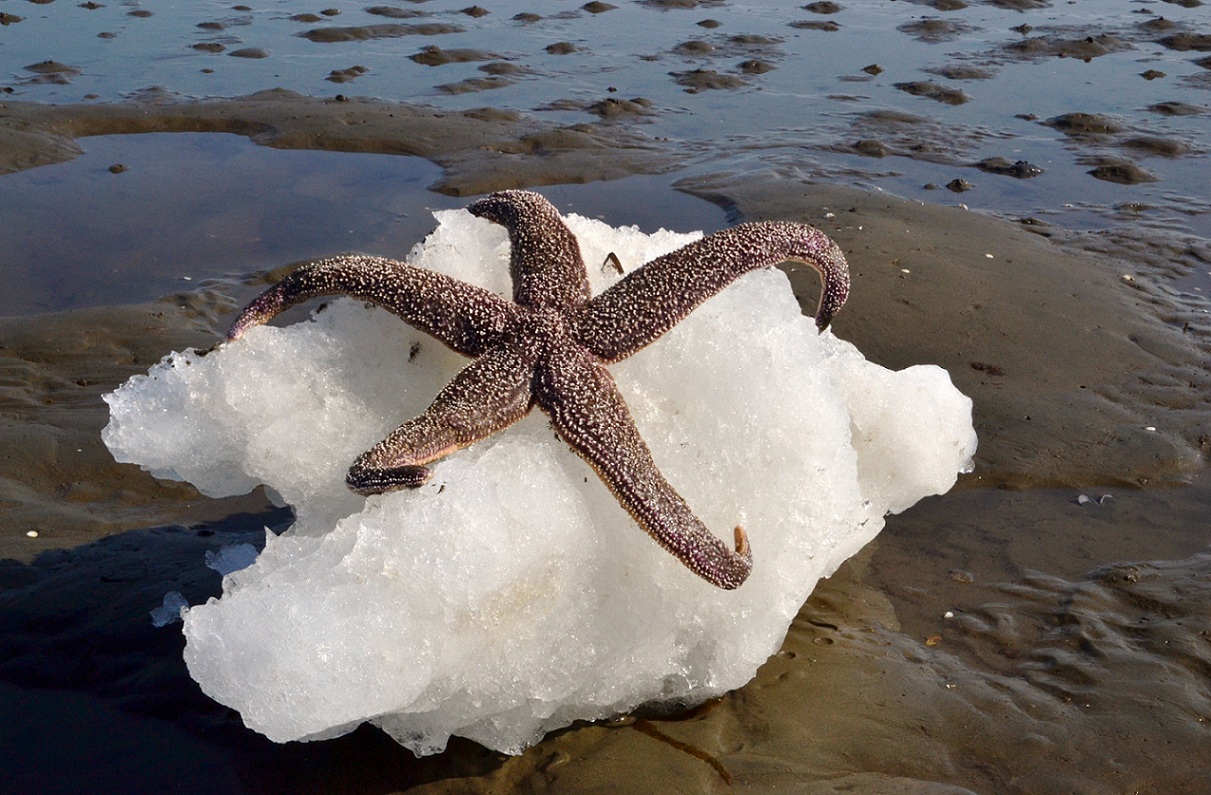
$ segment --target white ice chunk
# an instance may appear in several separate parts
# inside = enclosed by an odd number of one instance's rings
[[[258,553],[256,547],[248,543],[225,545],[217,551],[207,551],[205,555],[205,566],[225,576],[248,567],[256,560]]]
[[[161,605],[150,611],[151,620],[154,627],[160,628],[176,622],[182,619],[181,611],[188,607],[188,603],[180,592],[172,591],[165,595]]]
[[[723,592],[695,576],[643,533],[592,471],[559,440],[538,410],[510,429],[435,463],[433,480],[421,488],[362,499],[344,488],[344,471],[357,455],[403,421],[419,413],[466,360],[385,313],[345,298],[289,329],[260,327],[206,355],[174,354],[107,397],[112,417],[103,437],[119,460],[137,462],[161,476],[188,479],[209,494],[231,494],[264,483],[296,509],[297,522],[282,536],[271,536],[253,565],[225,577],[223,596],[185,612],[186,658],[191,674],[212,697],[240,711],[247,725],[277,741],[337,737],[369,719],[418,754],[437,752],[453,733],[512,754],[574,720],[607,717],[649,701],[697,702],[744,685],[778,645],[815,584],[877,534],[886,514],[950,488],[975,451],[970,403],[936,366],[889,372],[802,315],[782,272],[753,272],[709,301],[656,343],[611,369],[662,472],[712,530],[728,541],[736,524],[746,527],[755,557],[752,575],[737,591]],[[507,244],[503,231],[460,210],[438,213],[439,229],[410,255],[410,261],[509,294]],[[600,265],[612,251],[628,269],[696,237],[663,232],[651,236],[571,216],[596,292],[618,276]]]

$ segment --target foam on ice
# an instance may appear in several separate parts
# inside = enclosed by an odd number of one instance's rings
[[[188,670],[210,696],[239,710],[248,726],[277,741],[329,738],[371,720],[417,754],[438,752],[453,733],[512,754],[574,720],[605,718],[649,701],[697,702],[743,686],[776,648],[813,586],[880,532],[886,515],[951,487],[975,451],[970,402],[936,366],[893,372],[866,361],[857,349],[803,316],[782,272],[753,272],[707,302],[658,342],[611,369],[664,474],[711,529],[729,542],[734,525],[745,526],[753,548],[753,574],[737,591],[721,591],[694,575],[644,534],[590,469],[557,438],[542,413],[434,464],[434,479],[420,489],[362,498],[345,489],[344,472],[354,458],[401,422],[419,413],[466,360],[384,312],[345,298],[288,328],[260,327],[206,355],[175,352],[107,397],[112,416],[103,438],[118,460],[137,463],[158,476],[190,481],[209,496],[236,494],[263,483],[296,511],[296,524],[267,543],[253,565],[225,576],[222,597],[184,611]],[[462,211],[437,212],[439,227],[408,260],[510,295],[505,231]],[[652,236],[570,215],[597,293],[618,276],[603,262],[611,251],[630,269],[695,237],[661,231]]]

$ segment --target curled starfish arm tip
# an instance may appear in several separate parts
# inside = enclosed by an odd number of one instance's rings
[[[751,550],[746,532],[741,526],[734,527],[734,538],[735,550],[737,554],[748,559],[751,563]]]
[[[249,329],[263,324],[282,311],[273,307],[277,296],[268,292],[260,296],[240,313],[228,329],[226,337],[230,342],[240,339]]]
[[[656,340],[705,301],[746,273],[790,261],[804,262],[818,271],[822,280],[821,299],[815,320],[822,332],[844,303],[849,291],[849,270],[840,248],[822,232],[805,224],[781,221],[745,223],[713,234],[650,261],[583,306],[577,318],[576,333],[578,340],[607,363],[622,360]]]
[[[690,570],[715,586],[729,590],[743,584],[753,565],[747,537],[742,527],[734,529],[735,550],[711,533],[658,469],[637,429],[610,373],[585,350],[570,345],[557,351],[550,367],[540,370],[536,383],[536,400],[548,414],[561,437],[589,463],[639,526]]]
[[[788,258],[794,261],[801,262],[812,267],[818,272],[821,282],[821,288],[815,321],[818,331],[823,332],[829,327],[832,320],[844,305],[848,298],[851,283],[847,262],[841,249],[825,235],[817,230],[808,227],[817,239],[817,245],[813,246],[811,255],[802,255]]]
[[[350,468],[346,477],[346,484],[350,490],[362,496],[369,496],[403,488],[417,488],[425,484],[432,476],[432,470],[425,466],[401,466],[390,468],[373,468],[356,462]]]

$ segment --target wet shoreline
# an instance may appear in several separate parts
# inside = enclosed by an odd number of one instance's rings
[[[509,789],[659,791],[674,783],[700,791],[745,790],[953,793],[1112,792],[1148,788],[1195,795],[1211,774],[1203,751],[1211,737],[1208,540],[1211,328],[1201,279],[1211,255],[1206,239],[1138,223],[1148,210],[1124,208],[1120,225],[1106,232],[1076,232],[1004,209],[1013,222],[954,206],[965,197],[938,190],[936,205],[833,184],[789,155],[803,136],[783,129],[727,160],[702,159],[696,147],[652,133],[642,104],[625,107],[627,123],[570,121],[516,110],[449,109],[273,90],[235,99],[190,100],[156,91],[131,102],[56,104],[0,102],[0,173],[75,157],[90,136],[164,132],[233,132],[270,147],[421,156],[443,167],[432,189],[457,198],[490,190],[651,175],[724,209],[728,221],[791,218],[815,224],[839,241],[854,270],[854,293],[834,329],[884,366],[940,363],[975,402],[980,445],[976,470],[953,491],[893,518],[874,544],[816,589],[782,647],[750,685],[688,716],[643,716],[556,733],[518,758],[500,757],[464,741],[437,758],[418,761],[370,728],[321,744],[275,746],[243,729],[237,717],[204,698],[184,673],[177,632],[153,628],[147,615],[171,589],[198,601],[218,592],[218,576],[202,566],[203,554],[229,543],[259,543],[263,528],[287,521],[262,493],[216,502],[112,460],[99,441],[107,413],[99,397],[175,348],[211,346],[238,306],[281,270],[209,281],[152,303],[0,318],[0,526],[0,681],[13,695],[3,720],[4,776],[55,792],[58,768],[90,763],[78,786],[106,791],[122,770],[134,792],[192,785],[206,792],[469,792]],[[891,164],[925,122],[863,116],[844,138],[866,142],[857,157]],[[31,728],[63,714],[123,728],[113,737],[88,737],[52,748]],[[1116,149],[1139,132],[1085,130],[1070,145]],[[193,783],[156,772],[160,752],[190,759]],[[802,306],[814,307],[813,275],[789,272]],[[1039,48],[1082,38],[1035,34]],[[911,35],[962,34],[927,25]],[[942,106],[923,86],[919,102]],[[867,174],[835,181],[870,185]]]
[[[1145,486],[1189,481],[1204,465],[1211,422],[1198,396],[1207,385],[1208,317],[1198,306],[1184,305],[1165,288],[1173,256],[1162,244],[1141,257],[1147,241],[1134,240],[1116,249],[1114,240],[1013,224],[960,209],[927,205],[880,194],[802,182],[774,171],[757,174],[690,176],[675,183],[676,189],[719,205],[733,221],[788,218],[816,224],[842,244],[854,267],[854,296],[835,328],[883,365],[896,368],[927,362],[943,365],[964,392],[974,397],[982,444],[972,485],[1003,487]],[[68,503],[84,503],[88,527],[105,527],[110,520],[95,504],[105,488],[61,485],[105,468],[109,459],[94,438],[105,417],[98,396],[173,348],[213,345],[231,312],[269,275],[214,280],[145,307],[116,307],[0,320],[11,367],[26,384],[37,383],[40,397],[20,397],[12,404],[40,418],[9,429],[14,449],[43,450],[65,442],[60,426],[81,429],[69,436],[88,462],[79,470],[71,457],[57,457],[58,473],[14,455],[7,467],[10,481],[48,496],[47,483]],[[8,509],[25,524],[66,525],[50,516],[82,517],[48,502],[43,510]],[[279,117],[301,118],[314,101],[275,94],[270,103]],[[804,307],[815,305],[813,275],[791,271],[792,284]],[[124,500],[157,505],[163,485],[147,486],[156,497],[118,497],[114,509]],[[179,123],[180,109],[164,113],[170,124],[151,118],[140,123],[157,129]],[[522,170],[505,184],[530,185],[534,174]],[[476,148],[449,137],[463,157],[474,159]],[[154,512],[133,521],[162,522],[177,514]],[[230,113],[246,120],[250,111],[238,102]],[[30,547],[22,539],[5,554]],[[618,169],[631,167],[626,150]],[[1128,382],[1117,377],[1123,372],[1138,373]],[[323,127],[324,116],[306,123]],[[366,146],[378,146],[373,131]],[[189,111],[206,115],[204,104]]]
[[[204,1],[167,14],[137,7],[49,3],[4,26],[12,73],[0,87],[13,101],[92,107],[98,119],[116,105],[154,105],[251,96],[272,87],[329,102],[347,102],[356,125],[362,100],[417,106],[430,113],[535,121],[546,130],[501,150],[509,170],[529,169],[581,145],[580,136],[628,139],[629,153],[641,159],[656,150],[664,160],[715,169],[795,169],[809,179],[856,185],[935,203],[965,205],[1009,216],[1032,216],[1071,228],[1102,229],[1125,225],[1211,236],[1211,210],[1197,175],[1211,139],[1209,47],[1198,9],[1186,4],[1091,0],[1077,5],[1048,2],[829,4],[774,8],[696,2],[593,4],[543,14],[446,6],[349,8],[306,14]],[[581,156],[579,180],[594,178],[593,158]],[[404,143],[402,152],[427,146],[421,141]]]

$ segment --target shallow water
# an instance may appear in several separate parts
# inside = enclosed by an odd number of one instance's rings
[[[1205,32],[1206,7],[1107,0],[975,4],[947,12],[915,2],[844,2],[836,14],[754,3],[687,3],[687,9],[628,2],[598,14],[574,4],[493,3],[486,17],[462,13],[464,2],[399,3],[424,17],[397,20],[350,3],[314,22],[291,21],[298,4],[112,2],[99,7],[0,0],[0,13],[25,17],[0,27],[0,73],[14,98],[43,102],[110,103],[157,86],[188,97],[233,96],[279,86],[318,96],[366,95],[455,109],[489,105],[576,124],[609,112],[683,160],[680,173],[543,189],[561,209],[646,228],[715,229],[728,221],[721,209],[673,190],[673,179],[724,170],[811,178],[1083,229],[1115,229],[1105,248],[1122,258],[1144,231],[1171,236],[1164,247],[1142,248],[1140,264],[1164,291],[1180,290],[1186,311],[1206,313],[1211,276],[1205,240],[1186,247],[1182,235],[1211,236],[1206,157],[1211,145],[1210,70],[1193,63],[1207,53],[1163,46],[1161,16],[1189,32]],[[1190,487],[982,489],[979,481],[894,519],[871,549],[822,588],[793,627],[786,647],[753,683],[704,713],[648,726],[717,758],[741,786],[755,791],[843,784],[857,791],[955,792],[947,784],[983,793],[1207,791],[1211,706],[1206,547],[1211,488],[1201,476]],[[198,693],[185,676],[176,632],[152,628],[148,614],[174,588],[195,602],[218,590],[217,575],[201,566],[204,553],[225,543],[256,542],[262,525],[286,521],[279,512],[205,523],[181,491],[168,492],[185,526],[129,531],[61,552],[45,527],[34,554],[0,564],[0,791],[109,791],[120,772],[129,792],[389,792],[423,784],[460,790],[607,787],[658,792],[672,780],[708,792],[721,782],[703,758],[628,725],[583,727],[551,738],[525,756],[505,761],[466,743],[420,764],[371,729],[325,744],[273,747]],[[465,204],[425,189],[440,171],[417,158],[268,149],[230,135],[160,134],[84,138],[76,161],[0,177],[6,232],[0,246],[0,316],[143,301],[215,278],[354,248],[400,256],[431,226],[427,209]],[[64,388],[24,369],[4,382],[3,421],[43,428],[51,408],[100,390],[85,370],[68,369]],[[1189,437],[1205,433],[1205,362],[1181,361],[1148,387],[1187,397],[1155,400],[1168,423],[1188,415]],[[297,35],[313,29],[429,23],[457,26],[462,31],[323,43]],[[49,466],[52,499],[101,514],[112,486]],[[69,321],[100,340],[107,371],[143,369],[161,350],[136,350],[111,327]],[[956,380],[980,364],[978,400],[990,406],[1019,373],[974,358],[958,340]],[[232,308],[207,296],[181,307],[197,325],[189,344],[210,344],[216,321]],[[52,427],[27,455],[62,467],[81,439]],[[1067,134],[1039,122],[1071,112],[1099,114],[1123,130]],[[1108,160],[1136,164],[1158,180],[1118,185],[1085,173]],[[1044,172],[1026,179],[989,173],[970,165],[990,156],[1030,162]],[[895,87],[916,80],[963,91],[970,99],[957,106]],[[671,73],[700,69],[741,84],[690,92]],[[472,60],[427,67],[407,59],[431,45]],[[1120,435],[1115,443],[1146,472],[1151,449]],[[1141,298],[1139,312],[1181,329],[1168,308]],[[110,731],[74,731],[63,715]],[[27,69],[50,59],[79,71]],[[170,776],[159,762],[171,754],[184,760]],[[960,194],[941,188],[956,178],[973,186]],[[266,57],[230,57],[242,48],[263,48]],[[791,27],[802,22],[836,23],[837,30]],[[1055,422],[1081,428],[1080,410]],[[646,102],[589,107],[611,97]],[[531,10],[546,16],[530,23],[512,17]],[[357,65],[345,83],[325,79]],[[909,335],[937,333],[923,321]],[[4,529],[24,540],[25,524]]]
[[[606,116],[637,125],[703,166],[752,170],[765,167],[1013,215],[1037,215],[1073,228],[1097,228],[1127,222],[1211,236],[1211,200],[1206,193],[1206,155],[1211,146],[1211,70],[1195,62],[1206,58],[1205,10],[1183,4],[1106,0],[969,3],[860,2],[803,6],[736,2],[625,2],[596,14],[574,5],[495,4],[480,17],[453,0],[383,6],[346,6],[300,17],[298,4],[195,2],[163,10],[134,0],[97,7],[64,2],[37,4],[0,0],[0,12],[25,18],[0,28],[0,55],[13,97],[52,102],[113,101],[155,87],[186,96],[237,96],[273,86],[319,96],[351,95],[422,102],[443,108],[506,107],[572,124]],[[1042,122],[1074,112],[1103,115],[1114,132],[1062,132]],[[1038,176],[1004,176],[974,166],[992,157],[1041,169]],[[1101,167],[1106,180],[1087,174]]]
[[[423,160],[266,149],[237,136],[206,134],[155,134],[135,136],[96,136],[84,140],[85,155],[67,162],[4,176],[5,213],[11,229],[0,244],[0,279],[17,287],[0,298],[0,315],[147,301],[191,286],[191,282],[271,267],[323,253],[367,246],[403,254],[432,222],[427,209],[449,206],[450,200],[423,190],[440,170]]]
[[[6,234],[0,237],[0,282],[11,286],[0,297],[0,316],[149,301],[211,279],[275,268],[286,263],[346,251],[362,251],[401,258],[433,228],[432,211],[465,205],[465,201],[425,190],[442,172],[436,165],[415,157],[277,149],[255,145],[242,136],[198,133],[91,136],[80,141],[84,154],[70,161],[5,175],[2,179]],[[638,176],[596,185],[553,186],[544,192],[564,210],[654,231],[659,228],[716,230],[727,221],[722,210],[672,189],[665,178]],[[641,204],[626,198],[637,193],[650,198]]]

